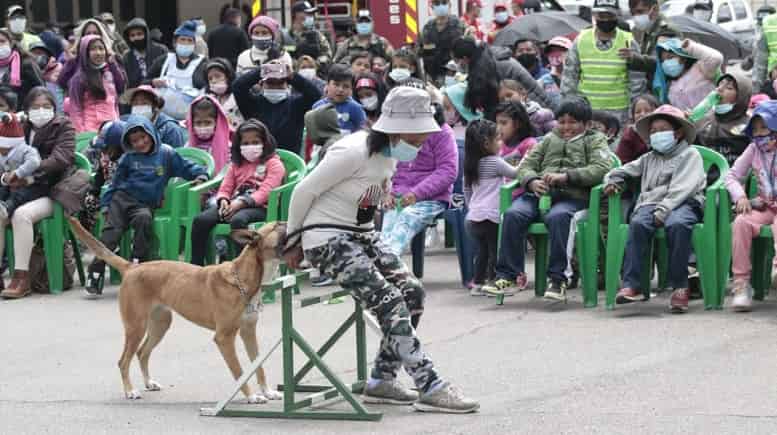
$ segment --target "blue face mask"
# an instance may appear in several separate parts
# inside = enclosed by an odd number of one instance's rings
[[[175,48],[176,52],[177,55],[181,57],[187,58],[191,56],[194,52],[194,48],[195,48],[193,44],[177,44]]]
[[[715,106],[715,113],[721,115],[726,114],[732,111],[734,106],[733,104],[720,104]]]
[[[356,24],[356,30],[359,35],[367,35],[372,33],[373,29],[373,23],[369,22],[360,22]]]
[[[433,6],[433,11],[436,17],[446,16],[449,15],[449,5],[447,4],[439,4]]]
[[[652,149],[658,153],[665,154],[673,149],[677,143],[674,131],[670,130],[669,131],[665,131],[654,133],[650,135],[650,144]]]
[[[420,148],[415,147],[400,139],[400,141],[394,146],[390,148],[390,153],[391,157],[403,162],[408,162],[413,160],[416,158]]]
[[[306,27],[311,28],[315,26],[315,17],[313,16],[308,16],[310,15],[306,16],[305,16],[303,24]]]
[[[672,58],[663,61],[661,65],[664,72],[667,76],[674,78],[679,77],[682,73],[684,69],[684,65],[680,63],[677,58]]]

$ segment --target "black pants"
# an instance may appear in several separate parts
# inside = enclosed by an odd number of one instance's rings
[[[499,224],[489,221],[483,221],[477,222],[467,221],[467,228],[472,238],[476,240],[478,245],[478,252],[475,261],[474,284],[482,284],[495,278],[495,271],[497,256],[499,229]]]
[[[206,253],[211,231],[216,225],[223,222],[219,215],[217,207],[212,207],[204,211],[194,218],[192,229],[192,254],[191,263],[197,265],[204,265]],[[266,208],[262,207],[258,208],[245,208],[238,211],[228,221],[232,230],[247,228],[249,224],[256,222],[263,222],[266,218]]]
[[[48,185],[34,184],[33,185],[12,189],[7,186],[0,186],[0,198],[5,204],[5,205],[9,219],[13,214],[16,208],[27,203],[43,197],[47,196],[50,190]]]
[[[153,214],[151,208],[123,191],[117,191],[113,196],[109,207],[105,225],[100,238],[101,242],[110,250],[115,250],[119,243],[124,232],[129,228],[134,229],[134,235],[131,259],[137,259],[142,262],[149,260],[150,252],[153,245]],[[105,264],[102,260],[96,259],[89,268],[90,273],[97,272],[104,272]]]

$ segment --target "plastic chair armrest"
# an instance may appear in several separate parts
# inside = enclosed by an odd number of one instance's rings
[[[520,187],[519,180],[514,180],[500,187],[500,213],[504,213],[512,204],[512,194],[514,190]]]

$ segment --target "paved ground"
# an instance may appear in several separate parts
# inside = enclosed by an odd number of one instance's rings
[[[122,332],[116,305],[116,288],[108,288],[105,300],[84,301],[77,290],[58,296],[37,296],[16,302],[0,302],[0,327],[5,333],[0,345],[3,369],[0,379],[0,434],[182,433],[417,434],[544,434],[577,433],[627,434],[724,433],[748,434],[777,432],[777,401],[774,338],[777,327],[777,303],[761,303],[752,314],[736,315],[726,312],[704,312],[697,301],[688,315],[674,316],[665,313],[665,298],[608,313],[603,308],[583,309],[577,292],[566,306],[537,300],[528,292],[509,299],[504,307],[496,307],[490,299],[469,297],[459,286],[454,256],[449,253],[427,257],[427,309],[419,333],[442,373],[482,402],[479,414],[460,416],[419,414],[402,407],[376,407],[385,413],[380,423],[312,422],[200,417],[198,411],[223,396],[231,384],[227,370],[208,332],[178,317],[152,359],[152,374],[165,387],[162,392],[146,393],[141,401],[124,401],[116,365],[122,345]],[[301,330],[316,345],[352,307],[351,303],[307,308],[295,317]],[[346,378],[354,375],[355,366],[349,341],[336,347],[326,361]],[[266,346],[280,336],[278,304],[265,308],[260,334]],[[267,367],[271,382],[280,382],[280,357],[273,357]],[[377,338],[368,331],[370,354],[376,349]],[[142,381],[135,362],[132,372],[137,386]]]

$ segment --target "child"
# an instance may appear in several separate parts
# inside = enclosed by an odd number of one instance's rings
[[[557,300],[566,300],[567,278],[564,273],[568,262],[566,251],[571,217],[575,212],[586,208],[591,188],[600,183],[611,164],[606,138],[601,132],[588,128],[593,114],[590,105],[584,98],[576,97],[562,100],[557,113],[558,126],[530,151],[519,166],[517,178],[526,192],[520,195],[504,215],[501,243],[496,269],[496,282],[483,289],[492,294],[511,294],[526,287],[527,281],[525,266],[526,239],[529,226],[539,218],[539,198],[549,194],[553,204],[543,219],[548,228],[550,256],[548,266],[548,277],[551,283],[550,287],[545,293],[545,297]]]
[[[670,310],[675,313],[687,312],[689,299],[688,278],[688,264],[691,251],[691,238],[693,226],[700,221],[702,215],[706,177],[701,156],[697,150],[691,146],[696,135],[695,129],[681,110],[669,105],[663,105],[637,122],[636,130],[643,140],[649,141],[652,150],[631,163],[612,170],[606,175],[604,194],[611,195],[623,189],[628,179],[639,177],[641,190],[636,202],[629,227],[629,234],[624,256],[623,275],[623,286],[616,295],[616,303],[621,304],[649,300],[650,288],[641,288],[643,263],[649,259],[649,252],[655,230],[660,227],[665,227],[668,247],[671,257],[668,267],[668,285],[674,289],[670,301]]]
[[[421,65],[419,59],[414,50],[410,47],[402,47],[396,51],[392,57],[386,81],[389,88],[390,89],[405,82],[411,78],[415,78],[424,81]]]
[[[204,150],[213,156],[215,165],[214,173],[220,173],[223,167],[229,162],[231,129],[228,117],[218,102],[211,96],[205,95],[199,97],[192,102],[187,120],[189,140],[188,146]]]
[[[372,61],[370,53],[366,51],[355,53],[350,59],[350,63],[352,74],[355,77],[367,72],[371,72],[371,67]]]
[[[353,75],[350,69],[346,65],[338,64],[332,66],[328,72],[328,76],[326,92],[326,97],[320,100],[312,106],[314,109],[322,105],[329,103],[334,104],[339,116],[339,122],[343,134],[348,134],[361,130],[366,121],[366,115],[364,110],[361,105],[352,98],[353,79]]]
[[[207,94],[215,98],[220,104],[230,123],[231,130],[236,130],[239,125],[243,122],[244,118],[238,107],[232,90],[231,85],[235,78],[235,74],[230,62],[226,59],[222,58],[209,59],[206,68],[206,72],[208,83],[206,90]]]
[[[84,198],[82,210],[79,215],[80,222],[87,230],[92,231],[96,224],[100,206],[100,198],[104,184],[110,184],[116,169],[118,160],[124,153],[122,145],[122,138],[126,128],[126,122],[118,120],[104,123],[88,153],[95,155],[91,159],[95,172],[91,186]]]
[[[297,73],[304,78],[314,83],[321,93],[323,94],[325,90],[326,82],[318,76],[319,65],[317,61],[308,55],[301,55],[297,61]]]
[[[521,84],[514,80],[508,79],[500,81],[499,101],[506,101],[511,100],[520,102],[524,105],[529,116],[533,127],[538,136],[544,136],[555,128],[556,122],[552,111],[543,108],[537,103],[528,99],[528,93]]]
[[[517,166],[520,162],[529,152],[536,143],[534,128],[532,126],[527,112],[523,105],[515,101],[506,101],[499,104],[496,109],[496,123],[500,141],[502,143],[499,155],[510,165]]]
[[[632,124],[625,128],[622,137],[615,150],[615,153],[623,164],[628,163],[638,158],[649,151],[648,146],[636,131],[634,127],[635,123],[644,116],[653,112],[659,105],[658,101],[650,94],[643,94],[634,99],[631,108],[631,116]]]
[[[474,284],[469,294],[473,296],[484,296],[483,284],[494,279],[497,256],[498,233],[500,216],[499,205],[499,191],[504,178],[515,178],[518,170],[499,156],[500,151],[499,130],[496,123],[486,120],[476,120],[469,124],[466,130],[464,168],[464,187],[465,201],[469,209],[467,216],[467,227],[469,232],[479,245],[478,253],[475,261]]]
[[[750,311],[752,303],[752,289],[749,283],[752,269],[751,258],[752,239],[759,234],[762,225],[772,225],[772,231],[777,235],[777,193],[774,186],[775,174],[774,164],[767,168],[768,162],[773,162],[777,156],[777,101],[772,100],[760,104],[755,110],[745,132],[753,141],[736,161],[724,179],[737,213],[733,226],[732,249],[734,286],[731,308],[736,311]],[[757,175],[758,193],[755,198],[749,200],[742,182],[746,180],[750,173]],[[772,270],[772,283],[777,282],[777,269]]]
[[[374,73],[368,72],[357,76],[355,89],[357,98],[364,109],[368,119],[368,126],[377,121],[381,113],[381,106],[386,94],[385,85]]]
[[[76,132],[98,131],[104,121],[119,119],[118,104],[118,97],[124,90],[125,78],[120,66],[110,57],[104,41],[100,36],[88,35],[82,38],[78,46],[77,70],[67,83],[68,89],[68,97],[64,103],[64,111],[72,121]]]
[[[47,185],[40,183],[32,183],[32,174],[37,170],[41,163],[41,159],[37,149],[26,144],[24,137],[24,132],[15,115],[3,112],[0,116],[0,169],[0,219],[7,220],[11,218],[16,208],[28,202],[47,196],[50,189]]]
[[[593,112],[593,116],[591,126],[591,128],[595,129],[603,133],[607,137],[610,148],[614,150],[614,144],[620,132],[621,126],[620,120],[610,112],[597,110]]]
[[[151,254],[150,250],[153,239],[153,210],[160,207],[169,178],[179,177],[199,183],[208,179],[206,169],[183,158],[170,146],[162,143],[150,120],[139,116],[130,116],[127,120],[127,128],[122,138],[122,144],[127,153],[120,159],[110,187],[102,197],[101,208],[106,217],[106,222],[101,234],[101,241],[110,251],[115,249],[125,231],[130,228],[134,230],[132,258],[135,263],[148,260]],[[96,259],[89,268],[87,285],[85,291],[88,298],[96,298],[102,296],[103,278],[105,270],[105,262]]]
[[[267,214],[266,204],[271,190],[281,185],[285,174],[285,167],[276,152],[277,144],[266,126],[259,121],[251,119],[244,122],[238,129],[231,147],[232,162],[217,193],[216,206],[206,209],[194,219],[192,229],[192,265],[204,265],[210,230],[220,222],[229,223],[232,229],[246,229],[250,223],[265,221]]]

